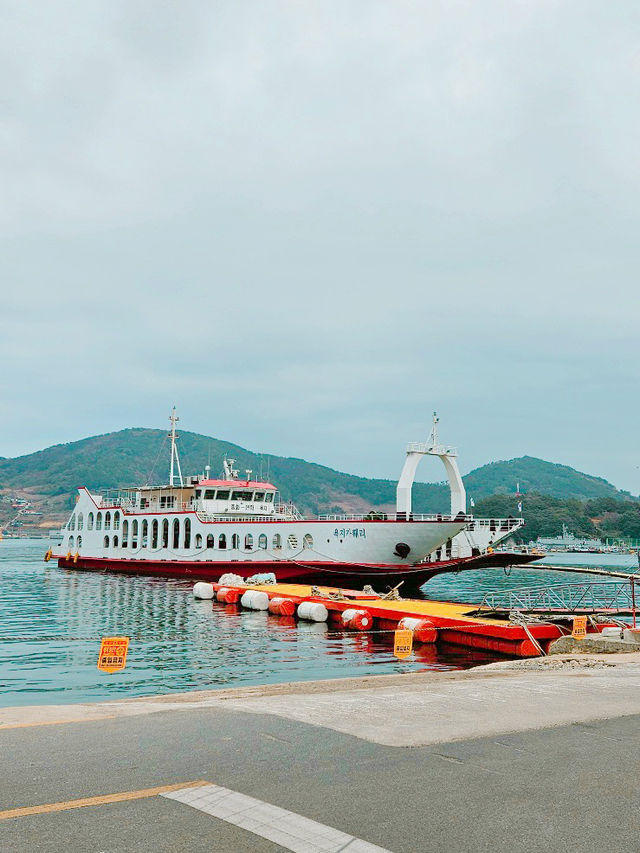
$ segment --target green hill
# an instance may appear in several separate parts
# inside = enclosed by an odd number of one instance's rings
[[[81,485],[97,490],[151,482],[166,482],[169,452],[166,431],[134,428],[54,446],[19,458],[0,458],[0,524],[5,526],[15,513],[8,496],[26,498],[39,516],[24,515],[20,518],[25,528],[54,526],[65,518],[73,504],[76,488]],[[224,456],[232,456],[241,472],[251,468],[254,477],[269,479],[278,486],[285,500],[293,500],[304,513],[368,511],[372,508],[390,510],[395,504],[395,481],[359,477],[299,459],[256,453],[227,442],[189,432],[181,432],[178,445],[184,475],[202,472],[209,460],[213,476],[220,473]],[[581,473],[570,468],[529,457],[503,462],[495,462],[472,471],[464,478],[469,493],[476,501],[494,494],[502,495],[506,514],[515,514],[517,500],[514,494],[518,480],[522,492],[536,491],[559,499],[611,498],[628,501],[630,497],[602,479]],[[414,487],[414,508],[416,512],[448,511],[449,495],[446,483],[429,484],[417,482]]]
[[[608,497],[613,497],[622,499],[631,497],[628,492],[621,491],[604,479],[580,472],[568,466],[552,463],[531,456],[525,456],[515,459],[490,463],[472,471],[463,478],[469,494],[476,499],[483,498],[493,494],[507,494],[516,492],[518,483],[520,493],[536,492],[558,498],[585,500]]]
[[[96,490],[150,482],[167,481],[169,450],[166,431],[134,428],[51,447],[35,453],[13,459],[0,459],[0,494],[24,496],[45,512],[41,524],[64,516],[73,504],[76,489],[80,484]],[[241,472],[251,468],[254,477],[268,478],[278,486],[284,499],[294,501],[303,512],[314,513],[325,511],[348,512],[368,511],[371,507],[391,509],[395,501],[395,482],[354,476],[299,459],[255,453],[228,442],[188,432],[181,432],[178,444],[183,474],[201,473],[208,461],[213,475],[220,474],[224,456],[232,456]],[[448,490],[445,484],[415,484],[415,499],[417,511],[436,512],[448,506]],[[0,504],[0,521],[5,523],[8,510],[3,513]]]

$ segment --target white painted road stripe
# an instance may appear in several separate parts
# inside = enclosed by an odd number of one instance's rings
[[[181,802],[274,842],[295,853],[391,853],[385,849],[297,814],[248,796],[214,784],[209,784],[193,788],[185,788],[160,795]]]

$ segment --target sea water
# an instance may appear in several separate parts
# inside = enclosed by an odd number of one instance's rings
[[[193,599],[191,582],[59,569],[54,561],[43,563],[46,540],[6,539],[0,543],[0,706],[61,703],[112,699],[202,689],[366,675],[466,668],[498,659],[489,653],[460,649],[444,649],[417,645],[411,658],[402,662],[393,657],[391,635],[379,632],[359,634],[320,624],[309,624]],[[553,582],[577,581],[583,576],[528,569],[513,571],[510,576],[496,569],[441,575],[428,583],[423,591],[426,597],[476,602],[489,590]],[[113,675],[100,672],[96,666],[101,636],[123,635],[131,637],[126,669]],[[635,556],[624,563],[631,568]]]

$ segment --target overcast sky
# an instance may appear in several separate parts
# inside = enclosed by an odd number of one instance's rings
[[[640,492],[638,233],[640,206],[640,6],[633,2],[354,0],[227,2],[60,2],[1,2],[0,73],[1,395],[0,455],[12,456],[127,426],[165,427],[172,403],[179,409],[181,427],[237,442],[253,450],[298,456],[364,475],[397,477],[407,441],[427,437],[433,408],[441,414],[441,435],[460,449],[462,470],[525,453],[568,464]],[[439,466],[425,462],[420,479],[442,479]]]

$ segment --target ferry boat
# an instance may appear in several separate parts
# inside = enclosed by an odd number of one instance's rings
[[[459,567],[476,567],[477,560],[488,548],[522,524],[522,519],[478,520],[466,514],[464,487],[455,462],[455,450],[438,445],[435,416],[431,442],[410,445],[397,489],[397,503],[395,513],[373,512],[359,515],[324,515],[305,519],[292,503],[282,502],[274,484],[252,479],[250,470],[243,479],[231,459],[225,459],[222,478],[212,479],[207,465],[204,475],[183,478],[177,449],[176,410],[171,413],[169,481],[165,484],[94,493],[80,486],[74,511],[47,556],[56,558],[60,567],[216,581],[228,571],[243,576],[272,572],[278,581],[356,585],[367,583],[384,587],[405,583],[403,589],[416,588],[436,573]],[[412,488],[417,466],[423,455],[440,455],[451,478],[451,515],[421,515],[412,511]]]

